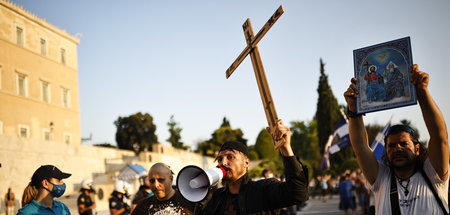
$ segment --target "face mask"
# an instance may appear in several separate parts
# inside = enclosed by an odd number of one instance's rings
[[[49,189],[45,188],[47,190],[55,197],[57,198],[63,195],[65,191],[66,187],[66,184],[65,183],[60,185],[53,184],[53,183],[49,181],[49,183],[53,185],[53,189],[50,191]]]
[[[275,176],[271,173],[269,173],[268,176],[268,178],[273,178]]]

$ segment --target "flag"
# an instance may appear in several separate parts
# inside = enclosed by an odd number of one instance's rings
[[[378,162],[382,162],[382,160],[381,159],[384,152],[384,148],[385,144],[384,139],[387,133],[387,132],[391,126],[391,121],[389,121],[385,126],[377,135],[373,143],[372,144],[371,148],[375,155]]]
[[[333,154],[337,152],[346,147],[351,145],[349,137],[349,129],[348,124],[344,117],[342,117],[339,122],[338,122],[334,131],[332,135],[333,135],[333,140],[332,138],[331,144],[328,149],[329,154]]]
[[[329,158],[328,147],[330,146],[333,139],[333,135],[330,135],[324,148],[324,152],[323,157],[321,163],[321,167],[320,165],[321,170],[329,169],[330,165]]]
[[[329,160],[329,154],[333,154],[350,145],[349,132],[347,120],[343,117],[342,117],[337,124],[332,134],[330,135],[324,148],[324,154],[321,163],[321,170],[328,169],[330,165]]]

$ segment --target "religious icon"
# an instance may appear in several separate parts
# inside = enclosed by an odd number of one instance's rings
[[[410,83],[410,73],[409,69],[413,64],[412,59],[410,39],[409,37],[399,39],[359,49],[353,51],[354,59],[354,70],[357,81],[357,86],[359,93],[357,97],[357,113],[359,114],[417,104],[416,94],[414,85]]]

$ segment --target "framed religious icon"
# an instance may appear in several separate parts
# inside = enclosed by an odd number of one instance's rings
[[[357,86],[359,93],[356,100],[357,114],[372,112],[401,107],[404,106],[417,104],[415,86],[410,81],[410,68],[413,64],[412,59],[410,37],[403,38],[359,49],[353,50],[354,62],[354,74],[357,80]]]

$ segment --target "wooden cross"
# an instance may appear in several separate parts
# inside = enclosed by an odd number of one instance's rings
[[[244,22],[243,26],[244,34],[246,38],[247,45],[246,47],[232,64],[226,71],[226,78],[228,79],[234,71],[242,62],[249,53],[250,55],[257,82],[262,101],[264,106],[265,113],[271,133],[275,132],[275,128],[278,121],[278,118],[269,87],[265,73],[257,44],[273,25],[284,12],[283,8],[280,4],[280,6],[261,29],[254,37],[254,35],[250,20],[249,18]],[[285,143],[280,140],[276,140],[274,137],[274,143],[276,150]]]

